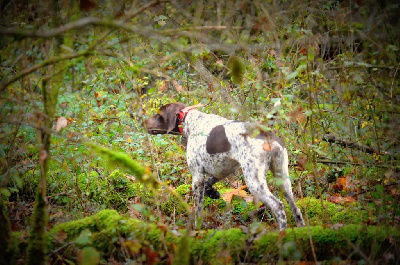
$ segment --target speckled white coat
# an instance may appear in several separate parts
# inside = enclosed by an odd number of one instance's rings
[[[183,127],[183,135],[188,138],[187,147],[187,160],[189,169],[192,174],[192,181],[195,200],[196,221],[199,223],[203,209],[205,190],[207,194],[218,193],[212,186],[216,182],[233,173],[241,166],[247,186],[251,193],[271,209],[275,215],[281,230],[287,228],[287,221],[283,203],[270,192],[266,179],[267,170],[271,170],[275,178],[282,178],[284,195],[290,206],[298,226],[304,226],[304,221],[301,212],[295,204],[288,169],[288,153],[281,139],[271,132],[259,134],[255,137],[251,137],[250,124],[226,119],[216,115],[203,113],[197,110],[192,110],[187,113]],[[217,146],[215,151],[213,144],[218,139],[213,139],[213,131],[218,128],[218,137],[225,140],[221,146]],[[270,148],[265,148],[265,144]]]

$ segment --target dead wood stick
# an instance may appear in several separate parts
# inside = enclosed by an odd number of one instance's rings
[[[353,142],[343,139],[341,139],[331,134],[326,134],[323,136],[323,140],[330,143],[335,143],[341,146],[360,150],[364,152],[372,154],[375,153],[379,153],[378,150],[374,149],[370,147],[359,144],[355,142]]]

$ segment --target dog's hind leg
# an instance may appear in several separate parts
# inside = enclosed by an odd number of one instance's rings
[[[300,210],[297,206],[292,192],[292,187],[289,174],[288,163],[288,154],[286,148],[279,146],[273,151],[274,155],[272,157],[272,163],[271,170],[275,178],[282,178],[283,182],[282,183],[282,187],[284,192],[284,196],[292,210],[293,215],[296,222],[297,226],[304,226],[305,224]]]
[[[218,199],[220,198],[220,194],[213,186],[217,181],[218,183],[218,179],[212,176],[210,176],[205,182],[205,195],[206,195],[212,199]]]
[[[198,172],[193,172],[192,170],[192,186],[195,204],[195,227],[196,229],[200,229],[202,224],[202,217],[204,205],[204,181],[204,177],[202,173]]]
[[[287,228],[287,223],[286,214],[284,210],[284,204],[271,193],[268,187],[266,180],[266,175],[267,167],[265,161],[260,161],[263,159],[256,159],[254,157],[241,162],[242,169],[245,179],[247,187],[253,195],[263,202],[265,205],[269,207],[274,214],[276,218],[279,225],[279,229],[283,230]]]

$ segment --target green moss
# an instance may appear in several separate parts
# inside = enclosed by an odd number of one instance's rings
[[[47,236],[46,228],[48,221],[48,215],[46,209],[46,204],[39,187],[36,194],[36,200],[34,208],[34,212],[31,218],[31,229],[29,232],[28,244],[27,253],[27,264],[47,264],[47,244],[46,240]]]
[[[236,84],[240,84],[242,81],[245,71],[245,66],[241,59],[240,58],[236,56],[232,56],[229,60],[227,64],[227,66],[229,69],[229,73],[233,82]]]
[[[178,245],[178,247],[175,256],[173,260],[173,265],[184,265],[189,264],[190,256],[190,252],[189,235],[185,234],[181,239]]]
[[[185,212],[185,208],[184,207],[180,205],[179,201],[174,196],[170,194],[167,199],[163,204],[162,202],[161,208],[164,213],[168,215],[170,215],[173,213],[181,214]],[[175,190],[175,192],[183,197],[190,192],[191,189],[191,185],[186,184],[178,186]]]
[[[107,177],[100,176],[94,171],[89,175],[84,173],[77,176],[77,180],[79,188],[83,192],[92,200],[99,204],[103,205],[108,208],[113,208],[123,212],[126,211],[130,199],[137,196],[141,197],[142,201],[150,197],[150,192],[144,188],[143,184],[139,182],[134,182],[127,178],[127,175],[119,170],[115,170]]]
[[[122,252],[121,242],[132,240],[139,243],[139,247],[149,247],[158,252],[160,258],[166,259],[170,253],[175,253],[174,256],[180,257],[176,249],[183,251],[182,260],[186,260],[189,254],[191,264],[202,262],[206,264],[220,264],[245,262],[256,263],[275,262],[279,260],[279,253],[282,253],[283,260],[313,260],[310,242],[311,237],[318,260],[337,259],[349,259],[356,260],[361,259],[354,250],[354,244],[361,251],[365,253],[373,253],[378,256],[386,252],[394,253],[394,248],[400,243],[400,232],[394,227],[379,227],[350,224],[337,229],[319,226],[288,229],[284,232],[269,232],[261,224],[256,231],[252,229],[246,234],[239,229],[198,231],[189,237],[178,236],[169,230],[162,230],[155,224],[144,223],[136,219],[121,216],[114,210],[103,210],[95,215],[79,220],[57,225],[49,232],[50,251],[61,246],[55,241],[55,235],[61,231],[67,233],[67,241],[75,241],[82,231],[90,231],[90,233],[84,232],[91,238],[84,244],[74,244],[78,248],[92,247],[101,253],[104,257],[109,257],[112,252],[114,257],[126,255],[117,255],[118,251]],[[76,252],[68,252],[69,255]]]
[[[191,185],[187,184],[182,185],[178,186],[175,190],[178,194],[183,195],[185,195],[190,192],[191,188]]]
[[[337,229],[325,228],[321,226],[307,227],[287,229],[285,233],[281,238],[282,245],[288,242],[292,242],[299,251],[306,254],[301,259],[313,260],[309,236],[311,236],[313,242],[314,250],[317,255],[318,260],[322,260],[335,258],[344,259],[348,258],[350,253],[353,253],[352,259],[360,259],[354,252],[354,243],[359,249],[365,253],[369,253],[373,252],[378,253],[384,250],[386,251],[392,247],[387,237],[389,234],[393,240],[398,242],[400,239],[400,232],[393,227],[378,227],[350,224]],[[252,254],[256,258],[262,257],[264,252],[270,253],[270,261],[278,259],[279,247],[279,233],[270,233],[265,235],[259,240],[255,244]],[[371,243],[376,241],[376,245]]]
[[[117,211],[113,210],[103,210],[98,213],[89,217],[88,217],[74,221],[72,221],[54,226],[50,234],[50,240],[55,237],[53,236],[60,231],[67,233],[69,239],[75,238],[80,235],[81,232],[87,229],[92,232],[100,231],[109,227],[115,226],[122,218]]]
[[[234,228],[229,230],[217,231],[213,230],[209,231],[205,234],[201,234],[196,238],[192,238],[191,243],[191,249],[192,263],[197,264],[201,260],[210,262],[212,264],[218,264],[217,256],[223,251],[229,251],[230,257],[236,258],[238,253],[241,253],[246,238],[240,229]]]
[[[321,205],[321,201],[322,200],[310,197],[306,197],[306,198],[298,200],[296,203],[301,210],[305,219],[305,212],[307,209],[307,214],[309,219],[310,225],[319,225],[329,223],[333,224],[338,223],[343,223],[350,224],[352,223],[359,224],[367,220],[368,216],[367,212],[359,209],[360,207],[355,203],[343,205],[334,204],[334,203],[326,201],[323,202],[324,206]],[[293,216],[290,208],[285,201],[286,211],[287,215],[289,224],[293,225],[295,224]]]

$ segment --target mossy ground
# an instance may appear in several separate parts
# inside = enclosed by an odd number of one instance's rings
[[[129,201],[139,196],[143,199],[149,196],[150,192],[146,192],[144,185],[139,182],[135,182],[129,179],[127,175],[119,170],[115,170],[107,177],[101,176],[95,171],[91,171],[90,175],[83,173],[77,176],[77,181],[79,188],[89,199],[102,205],[106,208],[111,208],[116,209],[122,212],[126,211]]]
[[[325,200],[321,203],[320,199],[309,197],[298,200],[296,203],[301,210],[304,216],[307,211],[307,215],[310,225],[315,225],[343,223],[350,224],[360,224],[368,220],[368,213],[364,210],[355,202],[350,204],[342,205],[336,204]],[[240,216],[243,222],[250,221],[249,213],[259,208],[262,204],[254,205],[253,201],[248,202],[239,196],[233,196],[232,201],[229,203],[225,202],[222,198],[215,200],[206,196],[204,204],[205,208],[213,207],[221,212],[228,212],[235,216]],[[184,208],[180,206],[178,201],[171,194],[161,206],[164,213],[168,215],[174,214],[180,214],[184,213]],[[189,204],[193,204],[193,199],[191,195],[191,185],[185,184],[177,187],[175,191],[183,197],[188,199]],[[268,222],[274,222],[272,213],[267,209],[265,212],[258,213],[258,218]],[[285,204],[285,210],[287,214],[288,222],[291,226],[295,224],[291,209],[285,200],[283,200]],[[232,190],[228,188],[219,186],[217,189],[221,195]]]
[[[146,260],[141,255],[150,249],[157,252],[158,261],[164,263],[173,258],[176,251],[187,251],[190,255],[190,263],[197,263],[201,261],[207,264],[232,264],[240,262],[275,262],[279,260],[312,260],[312,252],[310,242],[310,236],[313,242],[314,250],[319,260],[332,259],[342,260],[351,259],[361,259],[361,253],[369,253],[376,258],[383,253],[396,253],[396,247],[400,242],[400,232],[393,227],[380,227],[351,224],[340,227],[315,226],[298,228],[290,228],[283,232],[270,232],[265,225],[255,223],[245,232],[237,228],[222,230],[193,231],[189,236],[181,236],[186,232],[173,230],[120,215],[115,210],[103,210],[95,215],[55,226],[50,232],[48,237],[49,249],[53,251],[71,242],[76,242],[65,249],[64,253],[70,255],[75,251],[68,252],[68,248],[82,249],[86,247],[92,247],[101,253],[103,257],[112,257],[116,260],[139,259]],[[185,247],[180,244],[180,240],[186,240]],[[64,241],[60,242],[59,237],[64,234]],[[176,257],[183,257],[176,253]]]

